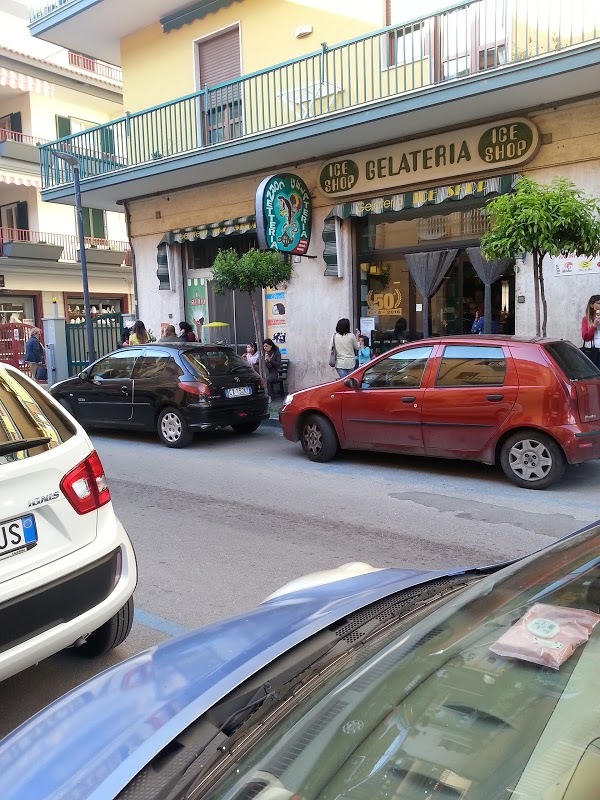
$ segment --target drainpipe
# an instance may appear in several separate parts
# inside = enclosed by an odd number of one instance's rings
[[[125,200],[124,204],[125,212],[126,230],[131,249],[131,258],[133,279],[134,301],[134,311],[136,320],[139,319],[138,298],[137,273],[135,252],[131,240],[131,217],[129,205]]]

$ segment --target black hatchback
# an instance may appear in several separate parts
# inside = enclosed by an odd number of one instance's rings
[[[236,433],[251,434],[268,415],[268,397],[259,374],[230,347],[182,343],[152,343],[147,345],[126,347],[110,354],[92,364],[77,376],[55,384],[49,392],[84,425],[96,427],[149,430],[156,430],[162,442],[169,447],[184,447],[190,443],[196,431],[231,426]]]

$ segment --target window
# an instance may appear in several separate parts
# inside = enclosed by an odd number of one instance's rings
[[[239,374],[244,373],[256,374],[248,362],[229,348],[223,348],[215,347],[198,350],[187,350],[183,353],[183,357],[194,370],[202,376],[211,375],[223,375],[234,372]]]
[[[146,352],[142,357],[137,360],[133,376],[134,380],[141,379],[172,379],[176,380],[183,374],[183,370],[179,367],[172,356],[165,352],[160,352]]]
[[[106,231],[104,210],[96,209],[82,208],[82,212],[84,236],[88,238],[102,239],[106,239]]]
[[[382,388],[416,388],[420,386],[427,361],[432,351],[432,347],[417,347],[397,353],[378,362],[364,372],[363,375],[361,388],[365,389]]]
[[[80,119],[72,117],[65,117],[58,115],[56,117],[57,136],[60,138],[92,128],[100,123]]]
[[[487,386],[503,385],[506,371],[506,362],[502,347],[468,346],[447,346],[444,351],[436,381],[436,387]]]
[[[221,88],[209,89],[206,99],[203,124],[204,132],[204,140],[206,144],[221,142],[242,134],[242,107],[239,84],[221,85],[239,78],[241,74],[239,29],[237,26],[229,30],[197,42],[198,74],[199,88],[221,86]]]
[[[134,366],[141,351],[138,349],[131,349],[127,348],[119,352],[111,355],[94,365],[89,374],[91,378],[114,379],[130,379]]]
[[[598,368],[592,362],[592,361],[570,342],[560,341],[546,346],[545,348],[562,370],[568,380],[574,381],[594,378],[598,378],[599,374]]]

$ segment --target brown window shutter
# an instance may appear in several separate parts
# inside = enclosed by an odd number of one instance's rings
[[[229,31],[198,43],[200,87],[212,86],[241,77],[239,31],[237,27]]]

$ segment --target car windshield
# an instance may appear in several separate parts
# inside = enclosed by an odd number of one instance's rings
[[[60,411],[55,408],[44,391],[31,384],[18,373],[12,370],[0,369],[0,466],[7,463],[25,459],[44,452],[59,445],[73,436],[76,431]]]
[[[249,752],[239,741],[241,755],[208,796],[213,800],[415,800],[423,798],[483,800],[589,800],[596,797],[600,779],[600,695],[598,689],[600,654],[600,623],[587,641],[579,646],[555,669],[522,659],[499,656],[489,648],[536,604],[555,607],[549,611],[575,617],[575,610],[600,611],[600,534],[597,529],[564,542],[539,557],[530,558],[497,577],[483,579],[409,625],[402,623],[373,642],[348,666],[326,681],[266,734]],[[546,646],[551,652],[560,648],[562,633],[554,631]],[[549,636],[547,628],[537,637]]]
[[[253,372],[253,369],[246,360],[236,354],[235,351],[229,348],[215,347],[192,350],[184,350],[183,356],[193,369],[204,375],[223,375],[234,372]]]

